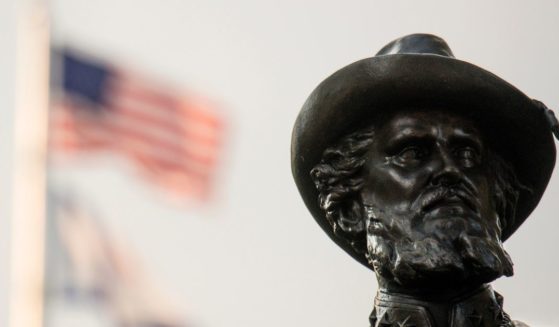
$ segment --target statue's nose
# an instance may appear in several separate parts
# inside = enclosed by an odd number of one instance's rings
[[[454,185],[460,182],[463,176],[463,173],[460,166],[457,163],[455,159],[448,151],[444,150],[440,150],[434,159],[436,162],[434,171],[432,176],[431,183],[436,186],[449,186]]]

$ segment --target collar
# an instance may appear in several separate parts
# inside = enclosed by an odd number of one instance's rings
[[[500,327],[512,327],[513,325],[509,317],[502,309],[503,298],[488,285],[484,285],[474,291],[446,301],[433,301],[405,295],[390,293],[384,290],[379,290],[375,299],[375,306],[370,316],[371,327]]]

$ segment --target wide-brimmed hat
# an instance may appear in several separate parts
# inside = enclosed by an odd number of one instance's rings
[[[414,34],[392,41],[373,57],[357,61],[335,72],[316,87],[304,104],[294,126],[291,148],[291,159],[293,176],[306,205],[318,223],[335,242],[356,259],[367,266],[367,261],[363,254],[356,251],[346,239],[336,236],[323,211],[319,206],[318,192],[310,176],[311,169],[319,163],[325,149],[333,145],[343,137],[363,127],[372,125],[380,115],[404,109],[431,108],[467,115],[477,122],[490,148],[495,151],[506,161],[511,163],[520,182],[531,190],[521,190],[515,217],[510,217],[502,234],[502,240],[507,240],[526,219],[538,204],[547,186],[555,164],[556,152],[552,131],[559,140],[559,125],[552,112],[540,102],[530,98],[501,78],[475,65],[456,59],[445,41],[437,36],[424,34]]]

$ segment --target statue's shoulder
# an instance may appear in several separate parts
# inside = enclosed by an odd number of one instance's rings
[[[528,325],[522,322],[518,321],[514,320],[516,321],[513,321],[513,323],[514,327],[529,327]]]

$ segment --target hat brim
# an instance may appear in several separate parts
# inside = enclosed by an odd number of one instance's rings
[[[394,54],[363,59],[340,69],[321,83],[312,93],[303,106],[294,126],[291,149],[292,172],[298,188],[308,209],[325,232],[342,248],[360,262],[367,266],[367,261],[363,254],[357,252],[345,241],[336,236],[318,203],[318,193],[310,176],[311,169],[320,162],[324,150],[351,132],[374,123],[379,114],[405,109],[432,108],[465,114],[475,119],[491,148],[513,165],[517,176],[521,183],[529,187],[531,192],[521,191],[515,216],[508,223],[502,234],[503,241],[509,238],[526,219],[538,204],[549,181],[555,164],[556,152],[552,134],[541,110],[534,101],[510,84],[490,72],[469,63],[452,58],[427,54]]]

